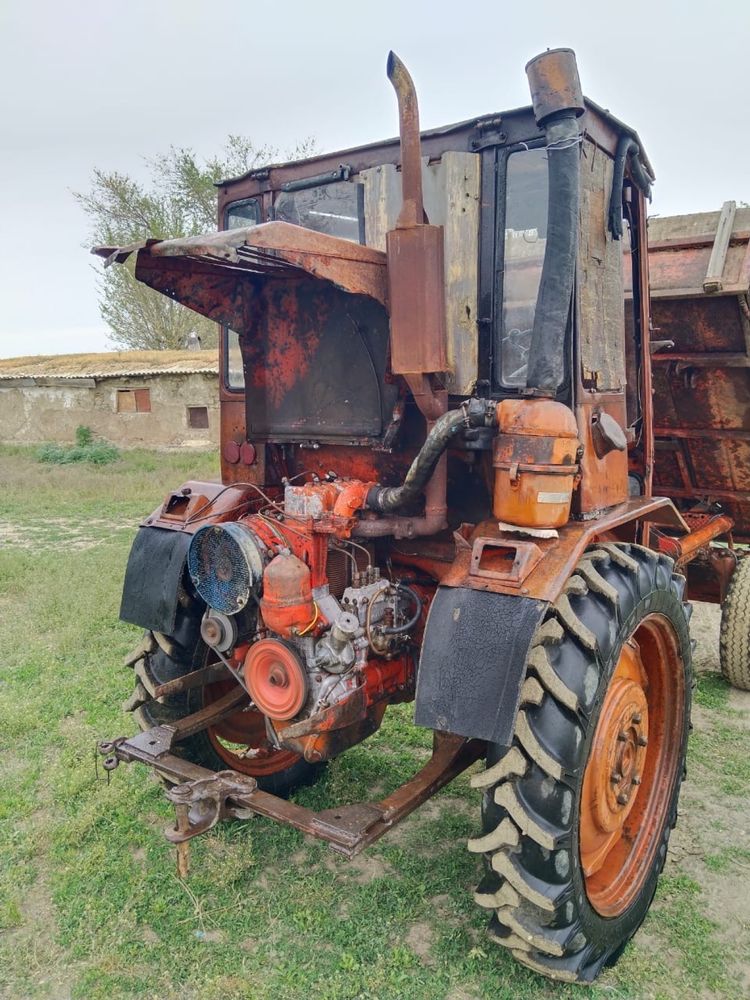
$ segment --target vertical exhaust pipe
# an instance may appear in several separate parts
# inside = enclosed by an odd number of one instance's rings
[[[446,371],[446,347],[443,237],[442,227],[427,225],[423,206],[421,150],[417,96],[411,76],[399,58],[392,52],[388,55],[387,72],[398,99],[402,178],[402,206],[395,229],[386,234],[391,340],[391,367],[393,372],[405,376],[418,385],[425,381],[420,377]]]
[[[550,50],[532,59],[526,66],[535,118],[545,134],[548,160],[548,200],[547,239],[528,360],[527,387],[534,395],[554,396],[565,377],[565,337],[574,284],[579,231],[580,135],[577,118],[585,111],[574,51],[565,48]]]
[[[386,234],[390,324],[391,371],[404,377],[426,422],[427,439],[402,486],[392,488],[377,486],[367,496],[368,509],[393,516],[361,521],[355,530],[358,535],[409,537],[435,534],[447,527],[447,444],[463,422],[463,414],[447,415],[447,391],[434,383],[432,376],[447,370],[446,348],[443,228],[428,224],[423,201],[421,145],[417,96],[412,78],[401,60],[391,51],[387,61],[387,75],[397,95],[401,152],[402,204],[395,228]],[[420,517],[404,517],[392,514],[417,498],[424,491],[426,512]]]
[[[424,213],[422,181],[419,114],[416,91],[413,81],[405,65],[392,50],[387,58],[387,75],[397,95],[401,152],[402,184],[402,205],[396,225],[400,229],[422,225],[428,221]]]

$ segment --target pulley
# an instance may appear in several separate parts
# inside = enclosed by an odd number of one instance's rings
[[[266,715],[275,720],[285,721],[291,719],[299,713],[307,700],[308,682],[306,671],[298,653],[292,644],[279,639],[267,638],[253,644],[245,657],[244,676],[247,688],[257,708]]]

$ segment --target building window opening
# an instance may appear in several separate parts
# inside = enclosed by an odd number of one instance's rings
[[[208,410],[206,406],[187,406],[187,416],[188,426],[193,429],[209,429],[209,423]]]
[[[151,412],[150,394],[150,390],[146,388],[139,389],[118,389],[116,392],[116,411],[120,413],[137,413]]]

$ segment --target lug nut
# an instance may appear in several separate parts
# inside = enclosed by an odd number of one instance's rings
[[[632,718],[632,722],[637,725],[641,723],[642,721],[642,715],[639,713],[635,713]]]
[[[637,786],[641,784],[641,777],[638,775],[633,775],[631,779],[631,784]]]
[[[619,772],[613,771],[610,776],[610,780],[612,784],[616,784],[622,780],[623,775]]]
[[[629,802],[629,797],[626,793],[622,792],[617,796],[617,803],[624,806]]]
[[[627,738],[627,733],[623,730],[618,733],[617,740],[621,742],[626,742],[628,737]]]
[[[639,747],[645,747],[648,745],[648,741],[645,737],[641,736],[639,736],[637,742]]]

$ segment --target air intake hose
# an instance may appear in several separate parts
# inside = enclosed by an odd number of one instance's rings
[[[574,53],[567,49],[547,51],[533,60],[526,67],[536,119],[545,134],[548,163],[548,204],[547,237],[542,273],[536,306],[527,369],[527,388],[535,390],[540,394],[554,396],[565,377],[564,343],[574,284],[579,228],[580,133],[576,119],[584,110]]]
[[[437,419],[426,438],[422,447],[410,466],[402,485],[394,487],[375,486],[368,492],[366,505],[369,509],[381,513],[393,513],[405,507],[419,498],[442,456],[456,436],[466,427],[486,426],[494,411],[494,406],[483,400],[471,399],[459,409],[447,412]]]

